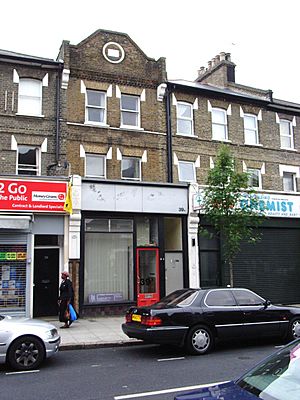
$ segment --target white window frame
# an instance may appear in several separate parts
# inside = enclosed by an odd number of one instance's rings
[[[258,186],[251,186],[248,181],[248,184],[249,186],[254,189],[262,189],[262,177],[261,170],[257,168],[247,168],[247,173],[251,175],[251,172],[257,172],[258,180]],[[249,179],[250,181],[250,177],[249,175]]]
[[[42,117],[42,81],[37,79],[27,78],[19,78],[18,99],[18,114],[23,115],[35,116]],[[39,86],[37,89],[38,95],[31,94],[26,91],[25,86],[30,84],[34,84],[35,86]],[[31,108],[29,104],[33,101],[37,103],[35,107]]]
[[[121,164],[121,179],[128,180],[141,181],[142,179],[142,173],[141,164],[142,160],[140,158],[136,157],[122,157]],[[135,178],[131,178],[129,177],[123,176],[123,161],[126,160],[134,160],[138,162],[139,164],[138,166],[139,176]]]
[[[280,119],[279,121],[280,137],[280,144],[282,149],[294,149],[294,136],[292,122],[288,120],[284,119]],[[283,122],[284,124],[288,124],[289,130],[289,134],[287,135],[282,132],[282,126]],[[282,143],[282,139],[285,138],[289,138],[291,145],[290,147],[284,146]]]
[[[283,191],[292,193],[297,192],[297,182],[296,177],[297,179],[296,173],[288,171],[283,171],[282,175],[283,181]],[[285,189],[284,184],[284,179],[286,174],[289,174],[292,178],[292,186],[293,186],[292,190],[289,190]]]
[[[97,90],[91,89],[86,89],[85,102],[85,122],[86,124],[95,125],[106,125],[107,111],[107,93],[104,91]],[[89,105],[88,102],[88,92],[95,92],[100,94],[104,96],[104,106]],[[90,109],[95,109],[104,110],[104,114],[103,121],[95,121],[89,120],[88,111]]]
[[[224,141],[228,141],[228,129],[227,114],[226,110],[225,110],[221,108],[217,108],[213,107],[211,110],[212,126],[212,138],[213,140]],[[216,136],[216,135],[214,132],[214,126],[222,126],[224,129],[224,137],[221,138]],[[216,112],[222,112],[222,113],[224,116],[225,123],[222,123],[214,121],[214,113]]]
[[[193,109],[193,105],[189,103],[185,102],[177,102],[176,108],[177,112],[177,134],[188,136],[194,136],[194,132]],[[179,125],[179,121],[186,121],[190,122],[190,125],[191,129],[189,133],[181,131],[180,130]],[[178,108],[181,106],[188,107],[190,111],[190,117],[179,116],[179,113]]]
[[[37,176],[41,175],[41,151],[38,147],[27,145],[18,145],[17,149],[16,166],[16,174],[18,175],[30,175]],[[31,168],[30,167],[31,164],[19,164],[19,149],[22,148],[29,148],[27,149],[35,150],[36,154],[35,156],[36,158],[36,165]],[[37,172],[34,174],[20,174],[18,170],[26,171],[30,171]],[[23,167],[27,166],[30,168],[25,168]]]
[[[141,120],[140,109],[141,109],[140,104],[141,100],[140,96],[136,95],[125,94],[121,94],[120,102],[121,120],[121,128],[128,128],[132,129],[136,128],[140,129],[141,127],[140,118]],[[137,110],[132,110],[124,108],[122,108],[122,98],[124,97],[128,97],[135,98],[137,101]],[[123,123],[123,113],[133,113],[136,115],[137,125],[128,125]]]
[[[85,156],[85,176],[89,177],[93,177],[106,178],[106,157],[103,155],[91,153],[86,153]],[[97,158],[103,160],[103,175],[97,174],[88,174],[87,171],[87,159],[90,157]]]
[[[194,162],[182,161],[178,161],[178,178],[180,182],[196,182],[196,173],[195,164]],[[193,170],[193,178],[191,179],[183,179],[180,167],[184,165],[191,165]]]
[[[244,136],[245,144],[250,145],[257,145],[259,144],[258,125],[258,119],[256,115],[252,114],[244,114]],[[255,123],[254,125],[255,125],[254,129],[252,128],[246,127],[246,123],[245,122],[247,118],[249,118],[253,119]],[[250,140],[249,141],[249,135],[252,139],[254,135],[254,142]]]

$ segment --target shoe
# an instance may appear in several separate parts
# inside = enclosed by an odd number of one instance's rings
[[[62,329],[66,328],[70,328],[69,327],[68,325],[65,325],[60,327]]]

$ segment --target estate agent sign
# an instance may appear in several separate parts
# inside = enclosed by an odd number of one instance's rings
[[[64,212],[64,205],[66,197],[67,186],[67,182],[29,180],[20,180],[0,179],[0,210],[5,211],[55,212]]]

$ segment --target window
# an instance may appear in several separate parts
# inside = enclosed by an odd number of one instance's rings
[[[260,188],[262,187],[261,178],[261,173],[260,169],[253,169],[249,168],[247,171],[248,175],[248,186],[254,188]]]
[[[93,154],[86,154],[85,165],[85,175],[88,176],[101,177],[105,178],[106,174],[105,165],[106,167],[105,162],[106,160],[104,156]]]
[[[105,92],[103,92],[92,90],[87,90],[86,93],[86,121],[87,123],[98,124],[105,124],[106,122],[106,96]]]
[[[200,279],[200,287],[207,287],[211,288],[213,287],[220,286],[221,277],[220,258],[220,244],[219,237],[213,228],[205,226],[205,230],[209,232],[210,236],[203,236],[198,233],[199,249],[199,257]]]
[[[293,130],[291,122],[287,120],[280,120],[280,136],[281,148],[292,149],[294,148],[293,137]]]
[[[126,95],[121,95],[121,126],[138,127],[140,127],[140,99],[138,96]]]
[[[212,138],[216,140],[228,140],[227,122],[227,118],[226,111],[222,109],[213,108],[212,111]]]
[[[296,178],[296,174],[291,172],[283,172],[283,190],[289,192],[296,192],[297,190]]]
[[[239,306],[252,306],[257,305],[262,306],[264,302],[264,299],[252,292],[248,290],[235,289],[234,291],[233,289],[233,294]]]
[[[122,170],[121,175],[123,179],[141,180],[141,160],[138,158],[123,158],[122,161],[121,166]]]
[[[254,145],[259,144],[258,132],[258,128],[257,117],[254,115],[245,114],[244,117],[244,126],[245,144]]]
[[[18,157],[17,174],[20,175],[38,175],[40,174],[39,167],[39,149],[34,147],[26,146],[18,146]]]
[[[178,161],[178,167],[179,181],[188,182],[194,182],[196,181],[195,172],[195,166],[193,162]]]
[[[213,290],[208,293],[205,299],[205,302],[207,306],[212,306],[210,307],[218,306],[216,307],[221,306],[221,307],[226,306],[236,306],[235,300],[234,299],[231,293],[231,291],[227,290]]]
[[[38,116],[42,116],[42,82],[38,80],[34,79],[19,79],[18,106],[18,113],[27,115]]]
[[[179,102],[177,104],[177,132],[178,134],[189,135],[193,135],[193,111],[192,106],[193,105],[185,103]]]

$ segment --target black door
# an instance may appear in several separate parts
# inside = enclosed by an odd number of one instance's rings
[[[57,315],[58,311],[57,304],[59,280],[59,249],[35,249],[34,258],[34,309],[33,311],[34,317],[43,316],[52,316]]]

